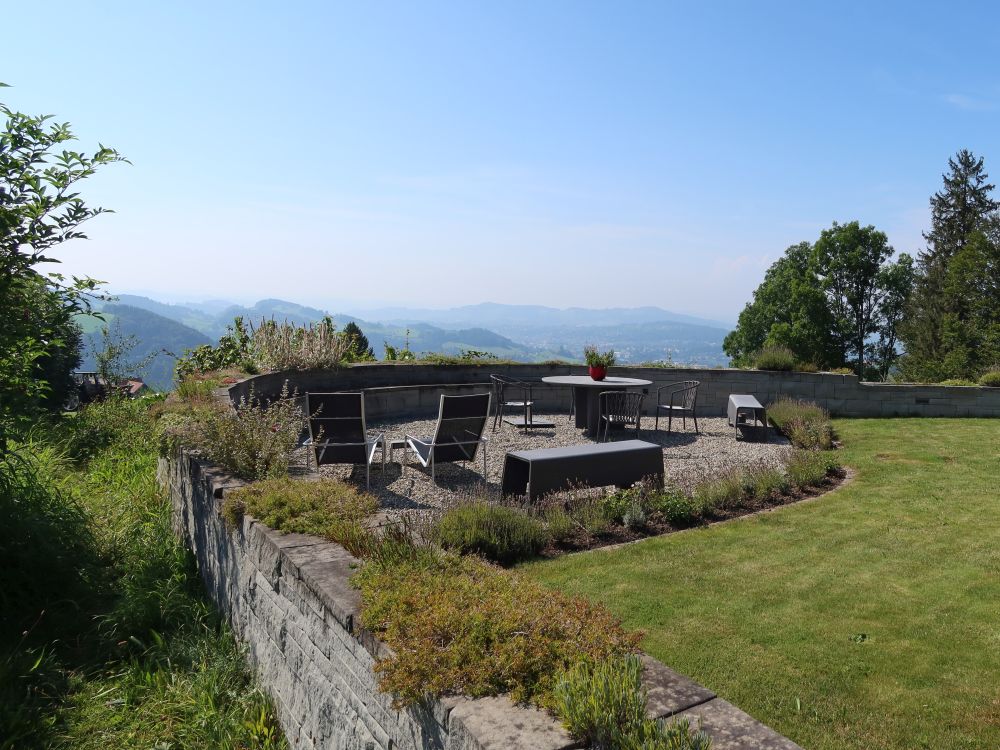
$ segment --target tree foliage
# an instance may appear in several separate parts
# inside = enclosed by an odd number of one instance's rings
[[[753,366],[756,352],[768,347],[788,347],[801,362],[829,369],[850,365],[861,376],[886,376],[896,357],[896,332],[902,305],[908,296],[912,274],[912,259],[904,253],[896,263],[889,262],[894,252],[884,234],[871,226],[862,227],[857,221],[842,225],[835,223],[822,233],[815,245],[805,242],[792,246],[771,267],[749,303],[740,315],[737,328],[726,337],[723,348],[737,366]]]
[[[373,361],[375,358],[373,350],[367,338],[360,327],[354,321],[350,321],[344,327],[342,332],[347,338],[350,343],[350,356],[353,361]]]
[[[963,150],[949,160],[949,172],[943,176],[944,188],[931,196],[932,228],[924,235],[928,246],[919,256],[913,297],[906,309],[906,320],[900,331],[908,353],[901,363],[902,374],[909,380],[936,382],[946,379],[974,379],[1000,360],[1000,203],[993,198],[994,185],[989,182],[983,159]]]
[[[49,253],[57,245],[68,240],[87,238],[79,226],[107,209],[86,206],[76,189],[78,182],[92,175],[102,165],[123,160],[116,151],[102,145],[92,156],[65,148],[65,144],[74,139],[68,124],[53,123],[51,116],[32,116],[14,111],[0,102],[0,114],[7,120],[0,134],[0,313],[3,317],[0,327],[0,455],[6,450],[7,438],[36,410],[53,401],[53,385],[66,386],[67,368],[74,366],[79,347],[79,334],[71,324],[72,315],[86,308],[86,295],[96,289],[97,282],[88,278],[67,278],[57,273],[41,274],[38,265],[59,262]]]

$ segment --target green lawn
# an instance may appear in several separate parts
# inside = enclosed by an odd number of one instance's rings
[[[826,496],[754,517],[649,540],[612,551],[595,551],[524,566],[523,571],[554,587],[602,601],[632,626],[648,631],[643,648],[672,667],[694,678],[806,748],[1000,748],[1000,420],[968,419],[837,420],[835,426],[844,443],[843,462],[855,470],[853,481]]]

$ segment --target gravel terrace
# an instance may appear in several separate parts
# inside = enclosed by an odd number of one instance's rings
[[[735,439],[735,433],[724,417],[699,419],[700,434],[695,434],[689,419],[687,431],[653,431],[653,418],[644,418],[639,438],[663,446],[667,480],[687,490],[704,478],[716,476],[731,470],[752,467],[775,467],[783,464],[791,450],[787,440],[771,431],[768,443]],[[483,492],[481,455],[473,464],[439,464],[436,468],[437,484],[431,483],[430,469],[423,469],[410,451],[410,464],[401,470],[403,452],[398,448],[387,462],[384,478],[377,463],[371,468],[371,490],[386,511],[417,511],[448,507],[472,495],[479,495]],[[564,414],[549,414],[538,412],[535,417],[555,422],[555,427],[526,432],[506,424],[491,432],[492,421],[487,424],[488,452],[488,493],[494,497],[498,494],[505,454],[510,451],[574,445],[591,441]],[[399,420],[369,423],[369,431],[384,432],[388,441],[403,439],[404,433],[425,438],[433,435],[436,420]],[[342,465],[322,466],[323,475],[364,483],[364,468]],[[631,437],[633,432],[619,434],[619,439]]]

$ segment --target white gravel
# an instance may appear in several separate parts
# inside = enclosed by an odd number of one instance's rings
[[[667,480],[687,490],[704,478],[716,476],[735,469],[781,466],[791,451],[787,440],[771,431],[768,443],[735,438],[735,433],[724,418],[699,418],[700,433],[696,434],[689,419],[686,432],[675,427],[674,432],[653,431],[653,418],[643,418],[639,439],[663,445]],[[436,468],[437,482],[432,484],[429,469],[422,468],[410,452],[410,464],[402,468],[403,450],[398,448],[387,463],[384,477],[377,463],[371,469],[371,491],[379,498],[381,506],[392,514],[393,510],[426,510],[450,506],[464,497],[483,492],[481,455],[473,464],[439,464]],[[525,431],[505,424],[492,431],[491,422],[487,424],[488,493],[498,494],[505,454],[509,451],[566,446],[592,442],[563,414],[537,413],[536,418],[555,422],[555,427]],[[405,434],[430,437],[434,433],[435,419],[414,421],[400,420],[368,424],[371,432],[385,432],[387,440],[401,440]],[[323,474],[364,484],[364,467],[323,466]],[[619,439],[631,438],[635,433],[628,431],[618,434]]]

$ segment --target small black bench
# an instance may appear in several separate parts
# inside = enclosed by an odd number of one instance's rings
[[[647,477],[654,477],[662,488],[664,477],[663,455],[661,446],[640,440],[628,440],[617,442],[511,452],[506,454],[502,482],[502,495],[507,496],[530,496],[531,501],[550,492],[567,489],[573,486],[587,486],[598,487],[612,485],[625,488]]]

